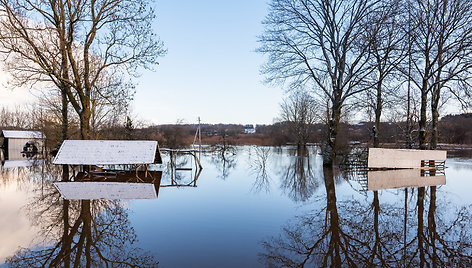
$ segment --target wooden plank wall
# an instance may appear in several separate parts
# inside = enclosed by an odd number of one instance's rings
[[[369,149],[368,164],[368,168],[421,168],[421,161],[424,160],[445,161],[447,156],[447,152],[440,150],[420,150],[398,149],[370,148]]]

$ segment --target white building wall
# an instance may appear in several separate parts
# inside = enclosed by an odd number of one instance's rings
[[[23,150],[24,145],[29,141],[34,141],[37,145],[38,149],[38,153],[43,151],[44,144],[44,140],[38,139],[19,139],[11,138],[9,139],[8,140],[8,159],[11,160],[20,160],[25,158],[23,157],[22,157],[21,153]]]

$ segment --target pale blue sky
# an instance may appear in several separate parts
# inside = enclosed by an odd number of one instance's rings
[[[154,25],[155,31],[164,42],[168,52],[154,72],[145,71],[139,80],[132,112],[140,118],[154,124],[174,123],[180,118],[189,123],[195,123],[199,115],[204,123],[272,123],[278,112],[283,93],[283,89],[266,85],[262,82],[264,77],[259,74],[260,67],[264,62],[264,56],[254,52],[258,45],[257,36],[261,34],[263,27],[261,23],[267,12],[267,1],[263,0],[217,1],[219,0],[183,1],[160,0],[156,2],[157,18]]]

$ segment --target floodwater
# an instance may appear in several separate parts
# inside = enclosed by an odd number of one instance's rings
[[[315,148],[307,155],[288,147],[278,148],[245,146],[226,153],[208,153],[201,156],[203,170],[199,175],[195,169],[171,171],[166,167],[152,189],[106,187],[101,183],[88,182],[88,188],[59,193],[53,183],[62,180],[61,169],[45,161],[36,162],[33,166],[24,161],[4,161],[0,170],[0,267],[78,266],[109,267],[162,267],[314,267],[333,265],[350,266],[392,266],[396,267],[425,266],[472,266],[472,160],[466,157],[449,157],[446,163],[447,169],[443,172],[425,174],[418,171],[398,173],[367,173],[360,170],[323,169]],[[193,161],[183,156],[175,160],[180,167],[193,167]],[[85,200],[67,200],[63,198],[79,199],[80,195],[103,199]]]

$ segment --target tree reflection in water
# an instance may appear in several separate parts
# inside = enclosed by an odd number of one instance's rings
[[[424,267],[451,266],[470,267],[472,263],[472,233],[469,227],[472,222],[470,206],[457,209],[450,202],[441,202],[440,210],[436,204],[437,186],[414,188],[411,193],[416,192],[416,200],[408,199],[408,192],[405,190],[405,204],[380,203],[378,191],[372,192],[372,203],[355,200],[337,201],[333,169],[324,169],[325,205],[320,204],[310,213],[295,218],[284,227],[281,234],[263,242],[264,252],[260,254],[260,260],[269,267],[340,266]]]
[[[34,249],[22,249],[6,262],[12,267],[151,267],[157,267],[157,262],[154,257],[144,252],[135,246],[137,239],[136,235],[129,221],[127,210],[123,208],[123,204],[119,201],[93,200],[70,201],[62,199],[51,183],[47,183],[45,189],[40,193],[38,192],[35,198],[26,208],[34,223],[41,227],[43,236],[47,245],[52,245]]]
[[[290,161],[287,166],[283,167],[281,182],[281,187],[288,196],[295,202],[303,202],[309,199],[314,193],[319,186],[319,181],[314,174],[310,160],[310,155],[309,150],[305,147],[301,147],[294,151],[294,155],[290,157]]]
[[[236,148],[229,145],[223,146],[217,146],[211,156],[211,162],[214,166],[218,173],[218,178],[225,180],[229,176],[231,171],[236,168]]]
[[[250,171],[255,177],[255,181],[253,185],[253,190],[256,192],[260,192],[262,191],[269,192],[270,188],[270,178],[268,174],[268,159],[271,153],[271,148],[262,146],[254,146],[249,150],[250,156],[254,154],[254,157],[250,157],[249,162]]]

